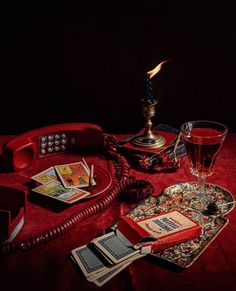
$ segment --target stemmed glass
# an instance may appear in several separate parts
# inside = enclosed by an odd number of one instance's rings
[[[210,201],[210,197],[206,194],[205,183],[207,177],[212,175],[214,171],[214,167],[217,156],[222,146],[222,144],[227,134],[228,130],[226,126],[220,123],[212,121],[198,120],[194,121],[187,122],[181,125],[180,130],[181,134],[183,138],[186,150],[190,164],[190,170],[192,174],[198,178],[197,187],[196,191],[198,196],[199,200],[203,207],[206,207]]]

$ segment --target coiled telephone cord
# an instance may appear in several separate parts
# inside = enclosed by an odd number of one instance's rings
[[[11,242],[0,246],[0,254],[4,255],[12,253],[22,253],[33,249],[40,245],[58,237],[64,234],[70,230],[76,225],[91,216],[99,213],[108,208],[114,199],[120,194],[128,201],[134,202],[145,198],[153,194],[154,188],[152,184],[143,180],[136,180],[129,176],[130,171],[130,167],[125,157],[116,151],[116,142],[115,137],[106,134],[104,143],[105,147],[105,155],[113,161],[115,168],[115,176],[113,186],[109,192],[91,204],[69,216],[67,219],[57,225],[46,230],[25,240],[17,242]]]

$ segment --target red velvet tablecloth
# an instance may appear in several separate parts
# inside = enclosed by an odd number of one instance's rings
[[[85,279],[82,273],[76,269],[69,257],[70,251],[79,246],[87,243],[109,226],[120,216],[136,205],[128,204],[116,199],[108,209],[80,223],[66,234],[39,246],[32,250],[21,254],[11,254],[0,257],[0,290],[105,290],[193,290],[236,290],[236,211],[232,210],[227,216],[230,222],[201,255],[189,268],[180,270],[171,265],[163,264],[155,258],[148,256],[134,262],[102,287],[98,287]],[[29,211],[25,218],[25,225],[15,240],[22,240],[62,221],[78,209],[92,202],[87,200],[58,211],[54,210],[43,203],[38,203],[34,201],[29,202]],[[214,173],[207,181],[225,187],[235,198],[236,192],[236,134],[229,134],[218,157]],[[159,195],[167,186],[181,182],[194,180],[189,171],[187,158],[185,156],[182,167],[177,172],[169,173],[150,174],[132,169],[130,174],[138,179],[145,179],[151,182],[155,188],[155,196]],[[43,168],[42,163],[23,171],[15,173],[0,173],[0,184],[9,185],[16,185],[27,182],[29,175],[33,175]],[[61,155],[56,161],[49,160],[47,165],[64,161]],[[2,144],[11,138],[2,136],[0,142]],[[65,162],[76,160],[75,156],[70,156]]]

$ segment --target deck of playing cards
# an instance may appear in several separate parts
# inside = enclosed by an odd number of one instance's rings
[[[101,286],[107,282],[130,264],[136,260],[144,256],[140,251],[131,247],[127,247],[116,235],[114,231],[111,232],[96,238],[92,240],[90,244],[79,247],[71,251],[71,257],[73,261],[81,270],[87,279],[87,280],[95,283],[96,285]]]
[[[31,177],[34,180],[41,184],[32,190],[32,191],[63,202],[71,204],[83,198],[87,197],[90,193],[91,187],[96,185],[93,172],[93,164],[90,169],[88,165],[85,160],[86,159],[82,159],[82,162],[70,163],[71,164],[56,165],[55,167],[51,167]]]

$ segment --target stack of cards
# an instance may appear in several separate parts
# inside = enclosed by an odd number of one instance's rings
[[[101,286],[107,282],[134,261],[146,255],[140,253],[140,250],[135,249],[132,247],[127,247],[116,235],[113,231],[109,233],[96,238],[92,240],[90,244],[79,247],[71,251],[71,257],[75,264],[81,269],[87,280],[95,283],[96,285]]]
[[[96,185],[94,178],[93,165],[89,168],[84,158],[82,162],[70,163],[71,164],[56,165],[55,167],[51,167],[31,177],[34,180],[40,183],[41,185],[31,190],[37,193],[62,201],[66,203],[72,203],[86,197],[86,196],[90,195],[90,191],[92,186]]]

